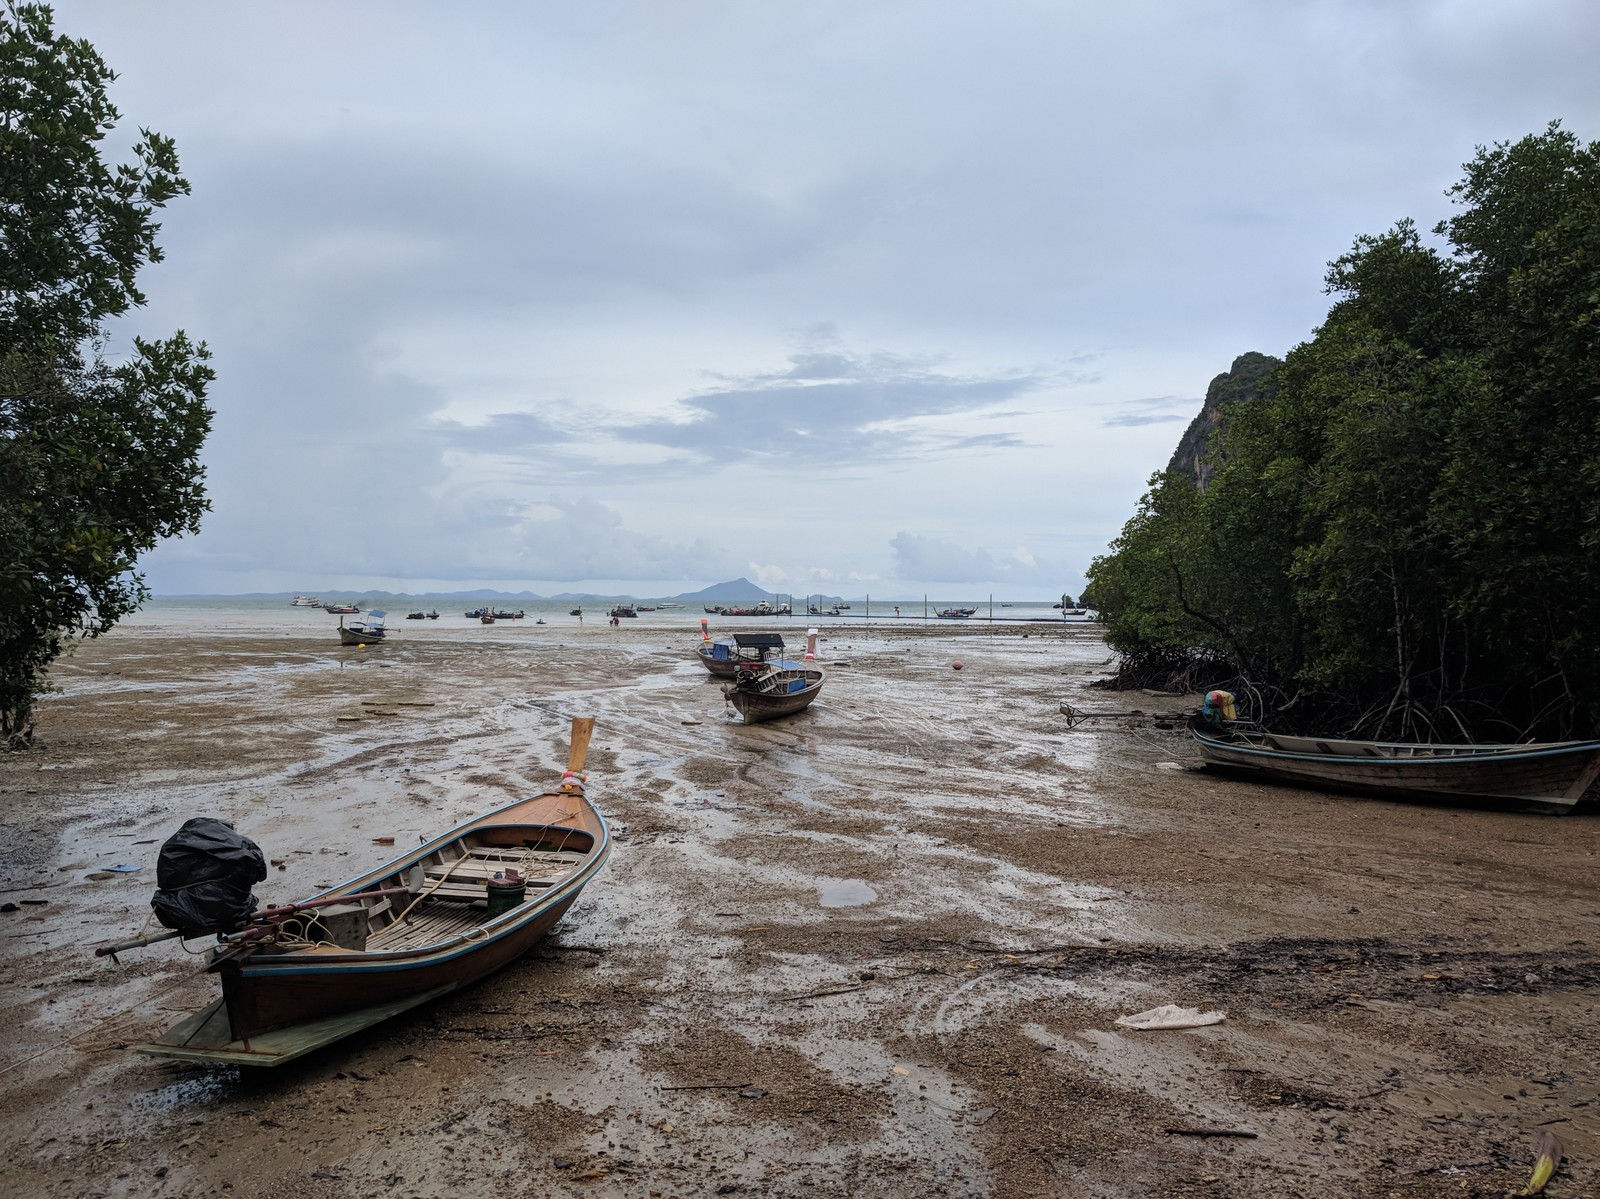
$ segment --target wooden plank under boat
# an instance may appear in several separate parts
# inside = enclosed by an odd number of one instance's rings
[[[746,724],[759,723],[791,715],[809,706],[820,692],[824,681],[824,673],[816,667],[768,664],[753,671],[747,667],[738,673],[733,684],[723,688],[724,699],[738,711]]]
[[[1469,745],[1372,742],[1278,735],[1245,728],[1215,725],[1197,718],[1190,729],[1206,766],[1305,786],[1451,802],[1500,804],[1563,812],[1570,811],[1582,800],[1595,798],[1600,771],[1600,741]]]
[[[584,793],[580,771],[594,722],[574,720],[572,754],[559,789],[512,803],[464,822],[374,869],[309,897],[316,900],[403,887],[404,895],[354,898],[348,903],[311,909],[296,917],[295,936],[247,940],[221,936],[208,969],[221,977],[223,998],[136,1050],[150,1055],[273,1066],[490,974],[529,951],[556,923],[603,864],[611,848],[607,823]],[[489,880],[509,867],[522,873],[526,898],[505,912],[489,914]]]

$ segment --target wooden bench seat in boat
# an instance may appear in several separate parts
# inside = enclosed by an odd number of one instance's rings
[[[525,886],[536,889],[553,886],[568,877],[587,857],[581,853],[557,853],[495,846],[470,848],[463,858],[447,863],[430,864],[423,867],[423,889],[428,895],[442,898],[479,900],[486,899],[488,881],[496,874],[510,867],[520,869]]]

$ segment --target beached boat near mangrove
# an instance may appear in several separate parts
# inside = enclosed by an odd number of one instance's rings
[[[782,650],[785,644],[781,635],[773,633],[735,634],[730,638],[713,642],[703,642],[697,649],[697,657],[711,675],[724,678],[734,678],[741,665],[768,663],[773,653]],[[778,660],[773,665],[784,667],[799,667],[800,663]]]
[[[385,640],[387,632],[384,623],[386,613],[381,610],[372,610],[367,613],[367,620],[345,625],[342,618],[338,629],[341,644],[347,646],[361,646],[378,643]]]
[[[1196,717],[1190,729],[1205,764],[1210,768],[1311,787],[1403,798],[1569,812],[1583,799],[1596,800],[1600,773],[1600,740],[1514,744],[1436,744],[1392,743],[1278,735]]]
[[[722,688],[725,701],[738,711],[746,724],[759,723],[791,715],[809,706],[820,692],[824,681],[824,673],[816,667],[790,663],[743,664],[736,671],[733,683]]]
[[[594,721],[574,719],[568,766],[558,787],[546,794],[517,801],[465,822],[369,871],[317,894],[286,918],[265,908],[239,931],[219,936],[207,969],[221,977],[222,997],[149,1043],[134,1047],[146,1054],[232,1064],[277,1065],[481,978],[525,954],[552,928],[602,866],[611,847],[606,821],[585,795],[582,768]],[[99,951],[103,953],[144,943],[143,939]]]

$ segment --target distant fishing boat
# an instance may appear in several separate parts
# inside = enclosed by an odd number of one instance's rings
[[[809,706],[820,693],[825,676],[820,669],[794,664],[747,664],[737,669],[733,684],[723,687],[723,696],[741,715],[745,724],[760,723],[791,715]]]
[[[320,607],[324,604],[318,597],[306,595],[302,595],[296,594],[291,601],[291,606],[300,607]]]
[[[1584,798],[1595,799],[1600,770],[1600,741],[1476,745],[1396,743],[1286,736],[1225,724],[1220,726],[1202,716],[1191,722],[1191,734],[1207,767],[1311,787],[1439,801],[1485,802],[1569,813]]]
[[[347,604],[323,604],[324,611],[330,614],[343,615],[357,614],[362,610],[358,605],[345,603]]]
[[[632,604],[618,604],[609,611],[608,616],[615,618],[636,618],[638,613]]]
[[[574,720],[568,766],[557,789],[509,804],[464,822],[385,863],[295,905],[260,910],[239,931],[220,934],[207,969],[221,977],[222,997],[136,1051],[159,1056],[239,1065],[275,1066],[482,978],[527,953],[558,921],[605,862],[611,845],[606,821],[585,795],[582,768],[594,721]],[[170,933],[100,949],[103,955],[179,934]]]
[[[569,611],[569,615],[574,616],[582,616],[582,611],[581,607],[575,607]]]

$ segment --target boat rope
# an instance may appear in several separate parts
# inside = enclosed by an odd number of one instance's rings
[[[443,874],[423,888],[411,902],[395,919],[394,924],[406,919],[415,907],[445,883],[453,872],[463,864],[470,860],[471,855],[464,852],[462,856],[448,866]]]
[[[136,1000],[119,1010],[94,1020],[87,1029],[70,1035],[60,1041],[0,1069],[1,1076],[49,1054],[70,1046],[78,1039],[98,1029],[106,1023],[126,1015],[135,1009],[162,998],[183,986],[191,983],[196,976],[186,972],[173,983],[152,995]]]
[[[272,939],[278,944],[294,949],[328,948],[348,951],[348,947],[323,939],[313,939],[308,935],[312,925],[316,923],[317,917],[309,914],[292,916],[278,923],[278,931]],[[292,927],[296,922],[300,922],[299,927]]]

